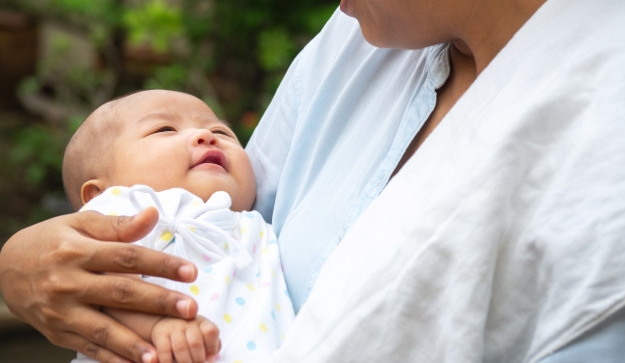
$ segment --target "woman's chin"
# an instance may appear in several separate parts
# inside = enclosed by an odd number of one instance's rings
[[[349,16],[354,17],[353,13],[352,12],[349,7],[349,0],[342,0],[340,1],[340,5],[339,7],[342,12]]]

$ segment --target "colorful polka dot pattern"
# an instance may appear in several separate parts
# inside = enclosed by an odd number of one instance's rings
[[[223,347],[218,362],[245,363],[264,361],[268,355],[280,345],[294,316],[282,273],[276,236],[257,212],[233,212],[228,209],[230,201],[228,196],[227,205],[216,203],[213,197],[205,203],[188,193],[168,191],[156,193],[160,204],[142,195],[137,197],[141,205],[136,205],[130,200],[128,188],[120,187],[111,189],[101,195],[104,203],[93,208],[104,213],[114,213],[118,215],[131,215],[148,206],[161,205],[164,211],[159,210],[160,220],[153,232],[138,243],[147,247],[158,249],[193,261],[198,268],[199,275],[195,282],[187,284],[147,276],[145,280],[194,296],[200,307],[199,314],[212,320],[219,326]],[[251,264],[239,269],[234,262],[236,254],[242,251],[251,255]]]

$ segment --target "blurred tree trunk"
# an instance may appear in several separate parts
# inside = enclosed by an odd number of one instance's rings
[[[24,77],[29,76],[35,73],[38,58],[39,36],[39,23],[36,18],[13,10],[7,10],[0,8],[0,109],[12,109],[18,107],[19,102],[16,96],[16,89],[19,83]]]

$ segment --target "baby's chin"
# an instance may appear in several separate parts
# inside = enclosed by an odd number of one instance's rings
[[[230,196],[232,200],[231,210],[239,212],[244,211],[251,211],[255,200],[255,190],[250,196],[250,193],[231,193]]]

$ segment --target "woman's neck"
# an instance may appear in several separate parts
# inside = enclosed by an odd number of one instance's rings
[[[497,1],[496,4],[482,5],[461,23],[458,32],[461,36],[452,40],[453,47],[457,52],[456,57],[452,52],[452,67],[456,67],[453,61],[465,63],[473,63],[473,67],[464,67],[462,71],[472,69],[476,76],[481,73],[484,69],[522,26],[527,22],[546,0],[522,0],[520,1]]]

